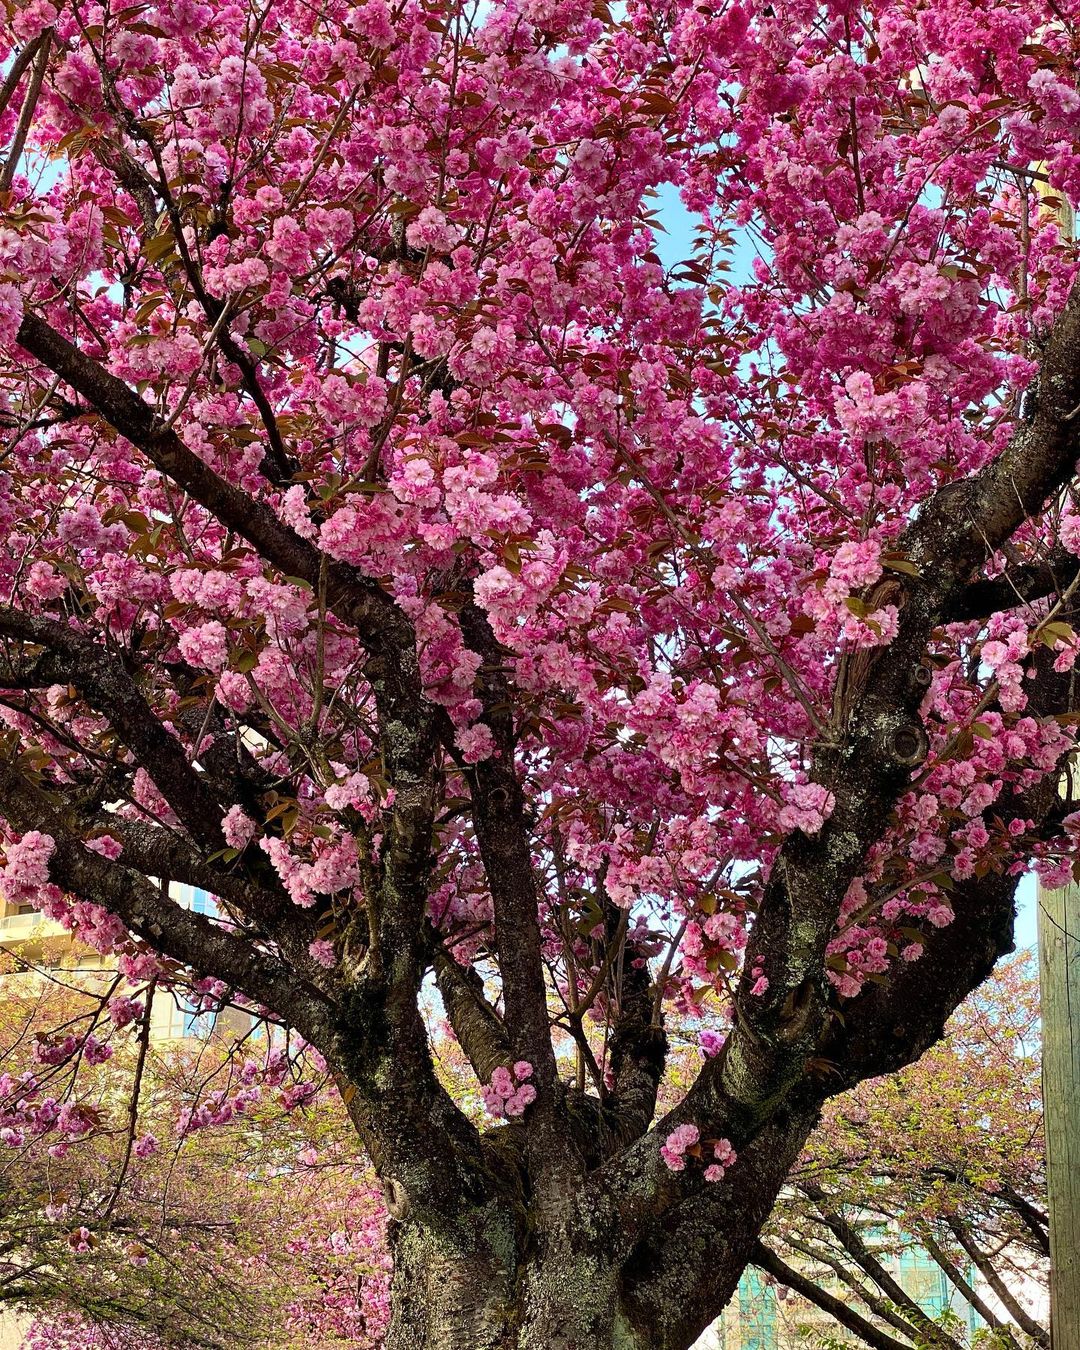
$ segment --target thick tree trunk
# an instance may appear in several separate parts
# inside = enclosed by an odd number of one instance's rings
[[[813,1098],[764,1127],[722,1184],[712,1185],[645,1228],[642,1239],[628,1246],[622,1240],[626,1216],[606,1212],[598,1196],[571,1195],[545,1225],[497,1203],[461,1212],[451,1229],[439,1218],[435,1230],[413,1211],[390,1225],[395,1268],[392,1292],[392,1324],[385,1350],[686,1350],[721,1311],[750,1260],[777,1193],[819,1113]]]
[[[648,1350],[650,1339],[633,1330],[619,1305],[617,1270],[597,1260],[562,1258],[543,1260],[509,1251],[505,1260],[464,1257],[449,1250],[441,1238],[407,1222],[396,1226],[393,1238],[395,1269],[392,1291],[392,1320],[385,1350]],[[491,1233],[491,1249],[498,1247],[496,1234]]]
[[[498,1259],[499,1234],[490,1234],[487,1244],[471,1244],[472,1250],[464,1249],[421,1223],[407,1220],[392,1225],[391,1236],[394,1259],[394,1272],[391,1294],[392,1317],[385,1350],[502,1350],[513,1322],[517,1266],[512,1235],[507,1235],[504,1260]]]

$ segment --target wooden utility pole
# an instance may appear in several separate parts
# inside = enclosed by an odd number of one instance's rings
[[[1039,891],[1038,931],[1043,1052],[1043,1092],[1050,1222],[1051,1273],[1051,1350],[1080,1350],[1080,886],[1073,883],[1061,889]]]
[[[1080,1350],[1080,887],[1074,882],[1060,890],[1038,892],[1038,933],[1043,1066],[1042,1075],[1051,1247],[1051,1350]],[[1072,204],[1042,176],[1036,182],[1043,209],[1055,217],[1063,240],[1076,238],[1076,217]],[[1071,761],[1061,780],[1061,796],[1075,803],[1079,787],[1076,761]]]

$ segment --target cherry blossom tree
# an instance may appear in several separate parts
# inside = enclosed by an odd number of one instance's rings
[[[830,1103],[784,1188],[756,1252],[756,1263],[779,1283],[801,1295],[874,1350],[899,1350],[910,1345],[962,1350],[969,1338],[958,1325],[972,1311],[980,1322],[980,1344],[1000,1350],[1051,1344],[1045,1320],[1049,1249],[1039,1043],[1037,967],[1029,954],[1011,960],[956,1012],[941,1043],[896,1076],[865,1083]],[[951,1297],[950,1315],[935,1319],[896,1272],[896,1263],[915,1249],[925,1270],[937,1270]]]
[[[305,1109],[283,1110],[289,1090],[273,1091],[267,1067],[284,1056],[251,1045],[240,1064],[223,1038],[148,1043],[142,1015],[137,1036],[129,1037],[123,996],[102,999],[92,980],[56,969],[49,983],[8,970],[0,1012],[0,1096],[8,1120],[0,1170],[0,1312],[32,1320],[26,1350],[237,1350],[241,1347],[305,1349],[345,1343],[367,1350],[380,1346],[387,1319],[389,1259],[383,1229],[384,1209],[337,1093],[319,1090]],[[201,1109],[228,1096],[234,1109],[216,1112],[215,1128],[200,1128]]]
[[[1051,884],[1068,876],[1075,823],[1056,788],[1073,742],[1080,308],[1066,206],[1080,194],[1075,0],[626,1],[182,0],[148,4],[7,2],[1,122],[0,345],[4,890],[111,955],[136,1002],[150,981],[290,1027],[325,1061],[386,1193],[395,1265],[389,1347],[686,1348],[728,1300],[788,1171],[830,1095],[917,1059],[1010,943],[1014,886],[1032,857]],[[655,1118],[670,1038],[699,1028],[706,1056],[695,1082]],[[446,1016],[471,1067],[455,1091],[434,1071],[431,1028]],[[218,914],[196,913],[169,896],[174,882],[217,896]],[[664,227],[677,217],[693,239],[665,258]],[[227,1096],[195,1108],[201,1124],[235,1108]]]

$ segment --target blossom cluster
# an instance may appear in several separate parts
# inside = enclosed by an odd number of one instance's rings
[[[1080,200],[1076,39],[1047,0],[869,0],[853,25],[849,4],[614,5],[353,0],[279,0],[254,24],[247,5],[182,1],[95,21],[49,0],[19,0],[10,23],[17,44],[50,30],[39,93],[0,216],[0,400],[14,428],[0,474],[0,598],[15,616],[111,660],[139,694],[141,741],[78,668],[28,688],[11,638],[17,696],[0,703],[0,737],[35,791],[89,805],[83,841],[94,877],[137,871],[153,830],[189,840],[235,897],[251,879],[284,899],[299,938],[287,953],[231,901],[221,927],[327,988],[352,934],[371,922],[415,793],[401,793],[398,694],[420,692],[435,729],[424,917],[462,963],[489,960],[496,907],[473,809],[485,770],[510,771],[527,800],[545,963],[566,1002],[609,1031],[620,1007],[607,982],[610,933],[625,933],[628,968],[663,973],[660,1001],[691,1029],[730,1021],[735,989],[767,1002],[777,977],[749,937],[781,852],[832,840],[847,818],[821,748],[844,739],[866,674],[895,652],[925,560],[909,543],[928,501],[991,464],[1031,404],[1038,346],[1074,282],[1078,257],[1047,194]],[[972,880],[1035,866],[1051,885],[1072,876],[1076,820],[1048,839],[1022,801],[1057,775],[1076,734],[1031,697],[1034,667],[1072,670],[1080,643],[1051,598],[1011,604],[981,618],[941,622],[921,645],[916,719],[929,747],[837,888],[827,976],[841,1001],[919,958]],[[140,986],[189,980],[207,1008],[227,992],[131,937],[106,886],[68,895],[49,875],[59,842],[5,819],[0,890],[114,959],[130,986],[107,1010],[115,1032],[141,1019]],[[16,340],[29,313],[140,398],[161,436],[94,414]],[[1080,506],[1056,498],[983,563],[986,577],[1080,546]],[[191,1106],[185,1129],[224,1123],[269,1087],[298,1108],[311,1093],[272,1068]],[[520,1117],[536,1093],[522,1062],[483,1085],[492,1116]],[[63,1031],[39,1045],[43,1069],[103,1057],[105,1034]],[[147,181],[172,197],[148,228]],[[706,1143],[675,1133],[668,1165]]]
[[[498,1118],[511,1118],[523,1116],[525,1110],[536,1098],[536,1089],[529,1080],[532,1076],[532,1065],[525,1061],[519,1061],[514,1064],[511,1070],[501,1066],[495,1069],[489,1083],[482,1086],[481,1093],[484,1104],[489,1113]]]
[[[688,1157],[705,1161],[704,1179],[711,1183],[722,1180],[726,1172],[736,1161],[737,1155],[729,1140],[725,1139],[702,1141],[699,1128],[691,1123],[683,1123],[669,1133],[660,1149],[660,1155],[669,1171],[681,1172],[686,1169]]]

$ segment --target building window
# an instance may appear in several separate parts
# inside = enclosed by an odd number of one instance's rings
[[[185,999],[183,1010],[183,1036],[205,1040],[213,1033],[218,1015],[217,1011],[203,1012],[195,1012],[191,1001]]]
[[[219,910],[216,901],[212,895],[203,888],[192,888],[191,911],[211,917],[219,917]]]
[[[173,995],[174,1000],[169,1019],[169,1037],[175,1039],[206,1039],[213,1033],[218,1015],[217,1011],[199,1012],[196,1008],[195,1000],[176,991]]]

